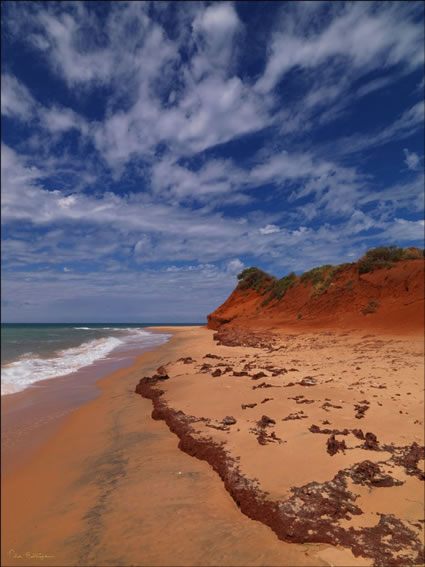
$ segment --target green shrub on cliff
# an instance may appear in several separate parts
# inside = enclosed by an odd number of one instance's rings
[[[423,259],[425,254],[424,255],[425,251],[415,247],[410,247],[404,250],[403,259],[407,260],[410,259]]]
[[[393,263],[403,260],[418,259],[422,257],[421,252],[419,249],[412,247],[404,249],[393,245],[388,247],[382,246],[367,251],[358,261],[358,268],[359,274],[369,273],[377,269],[388,268],[393,267]]]
[[[238,289],[242,290],[253,289],[258,292],[262,292],[270,283],[272,281],[276,279],[274,276],[272,276],[260,269],[255,267],[251,267],[244,270],[236,276],[239,280]]]
[[[329,271],[335,267],[331,265],[322,265],[324,266],[317,267],[312,269],[307,272],[303,273],[300,277],[300,281],[304,283],[310,281],[313,285],[313,286],[322,282]]]
[[[314,268],[304,273],[299,277],[293,272],[279,279],[256,267],[251,267],[243,270],[237,277],[239,281],[237,289],[247,291],[251,288],[265,297],[261,305],[264,307],[272,301],[280,301],[291,287],[301,282],[305,284],[312,282],[311,298],[323,294],[333,282],[336,274],[348,270],[355,264],[351,263],[344,263],[336,266],[328,264]],[[402,249],[396,246],[385,247],[381,246],[368,251],[361,257],[357,263],[359,275],[381,268],[392,268],[395,262],[412,259],[423,259],[424,251],[414,247]],[[352,288],[354,280],[350,279],[345,285],[348,289]],[[372,305],[366,309],[377,307]]]
[[[323,294],[332,282],[335,275],[341,268],[340,266],[327,265],[323,265],[323,266],[315,268],[301,275],[300,281],[304,283],[311,282],[312,284],[312,288],[311,297]]]
[[[297,277],[295,273],[291,272],[290,274],[280,279],[272,281],[266,289],[265,293],[269,292],[267,296],[263,302],[262,301],[262,306],[267,305],[270,301],[275,300],[280,301],[285,295],[287,290],[293,286],[296,282]]]

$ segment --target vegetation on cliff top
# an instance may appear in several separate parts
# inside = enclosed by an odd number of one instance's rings
[[[332,283],[336,275],[354,266],[357,266],[358,276],[383,268],[392,268],[396,262],[403,260],[424,259],[424,251],[414,247],[402,248],[395,246],[386,247],[382,246],[367,251],[356,263],[346,263],[335,266],[329,264],[314,268],[298,276],[293,272],[279,279],[254,266],[243,270],[237,277],[239,281],[237,289],[242,290],[252,289],[261,294],[266,296],[262,303],[263,307],[272,301],[280,301],[291,287],[300,283],[312,283],[311,297],[313,297],[324,293]],[[349,288],[354,280],[349,280],[345,286]]]
[[[391,268],[394,262],[397,262],[403,260],[418,259],[424,257],[423,251],[413,247],[404,249],[394,246],[385,247],[381,246],[367,251],[358,262],[358,268],[359,274],[363,274],[382,268]]]
[[[253,289],[258,292],[261,293],[270,282],[277,279],[273,276],[272,276],[260,269],[255,267],[251,267],[246,269],[239,273],[237,277],[239,281],[238,288],[241,290]]]

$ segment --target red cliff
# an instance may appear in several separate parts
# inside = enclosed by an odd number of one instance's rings
[[[369,251],[356,263],[316,268],[299,276],[294,274],[278,279],[256,268],[249,268],[238,275],[239,284],[225,302],[207,317],[208,321],[207,327],[214,330],[232,327],[269,330],[326,328],[331,329],[373,329],[395,333],[421,332],[424,327],[424,263],[423,252],[416,248],[381,247]]]

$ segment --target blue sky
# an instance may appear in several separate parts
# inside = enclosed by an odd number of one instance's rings
[[[25,322],[107,321],[200,322],[225,299],[236,284],[236,273],[253,264],[280,277],[293,270],[299,273],[320,264],[353,261],[372,246],[393,244],[423,246],[424,122],[424,6],[422,2],[169,2],[2,2],[2,304],[4,321]]]

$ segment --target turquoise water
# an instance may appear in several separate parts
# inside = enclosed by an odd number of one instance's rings
[[[110,354],[149,348],[153,348],[167,341],[170,335],[163,333],[152,333],[144,328],[156,326],[148,323],[135,324],[121,323],[110,323],[36,324],[2,324],[1,331],[2,381],[2,394],[14,393],[23,389],[37,381],[69,374],[94,363],[98,360],[107,358]],[[168,327],[173,325],[161,324]]]

